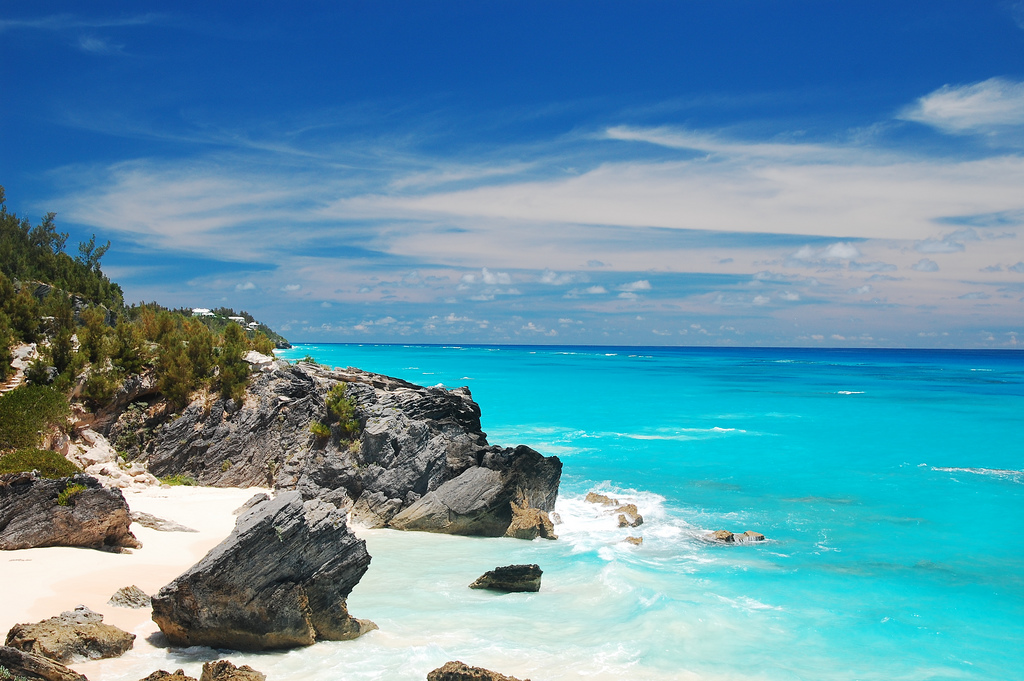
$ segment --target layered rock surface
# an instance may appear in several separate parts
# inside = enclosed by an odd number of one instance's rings
[[[471,584],[469,586],[474,589],[483,589],[506,592],[536,592],[540,590],[543,571],[535,564],[527,565],[514,565],[499,567],[485,573]]]
[[[297,490],[306,499],[321,498],[352,512],[353,521],[369,526],[501,537],[512,523],[512,500],[547,513],[554,509],[562,465],[556,457],[545,457],[528,447],[503,448],[490,445],[480,425],[480,409],[467,389],[426,388],[394,378],[351,369],[333,371],[310,364],[289,365],[279,361],[266,364],[252,376],[244,405],[221,399],[196,400],[174,420],[131,422],[123,415],[106,430],[112,440],[129,439],[139,431],[132,453],[146,460],[155,475],[187,474],[203,485],[224,486],[270,485],[280,490]],[[354,440],[333,421],[325,403],[329,390],[340,383],[347,383],[346,396],[354,403],[361,430]],[[331,425],[330,437],[318,437],[309,431],[314,422]]]
[[[114,550],[125,548],[138,548],[142,545],[131,532],[128,506],[120,490],[103,487],[96,478],[86,475],[76,475],[69,478],[51,479],[41,478],[32,473],[0,474],[0,549],[5,550],[53,546],[72,546]],[[58,496],[70,486],[78,486],[82,489],[67,500],[67,505],[59,505]]]
[[[350,640],[376,627],[370,622],[349,616],[345,600],[371,562],[363,541],[355,537],[348,529],[344,512],[318,499],[304,501],[298,492],[283,492],[272,500],[261,501],[240,516],[232,534],[195,565],[152,598],[153,619],[174,646],[200,645],[241,650],[273,649],[310,645],[317,640]]]
[[[42,656],[27,652],[8,646],[0,646],[0,665],[8,670],[13,677],[22,677],[35,681],[89,681],[84,675],[78,673],[59,663]]]
[[[58,616],[34,624],[16,624],[8,633],[5,645],[29,653],[42,656],[64,664],[82,660],[118,657],[133,647],[135,636],[112,625],[103,623],[103,616],[82,605],[72,611],[67,611]]]

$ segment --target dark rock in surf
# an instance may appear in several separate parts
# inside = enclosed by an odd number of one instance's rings
[[[478,589],[483,589],[506,592],[535,592],[540,591],[542,571],[536,563],[528,565],[514,565],[499,567],[485,573],[471,584],[469,588]]]
[[[351,534],[343,511],[318,499],[304,501],[297,492],[283,492],[274,499],[257,504],[238,518],[233,533],[200,561],[153,597],[153,619],[174,646],[201,645],[239,650],[276,649],[310,645],[319,640],[349,640],[376,628],[374,623],[349,616],[345,600],[371,562],[363,541]]]

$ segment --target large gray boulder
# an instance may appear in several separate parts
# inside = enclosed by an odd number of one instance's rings
[[[69,478],[49,479],[39,477],[33,473],[0,474],[0,550],[10,550],[54,546],[84,547],[117,551],[126,548],[140,548],[141,544],[129,529],[131,521],[128,506],[120,490],[103,487],[95,477],[79,474]],[[61,492],[65,492],[65,505],[58,504]],[[71,489],[77,492],[69,496],[65,491]]]
[[[240,650],[276,649],[310,645],[318,640],[350,640],[377,627],[371,622],[350,617],[345,600],[371,562],[363,541],[352,534],[347,526],[344,512],[319,499],[304,501],[298,492],[283,492],[274,499],[258,503],[240,516],[232,533],[199,562],[152,597],[153,618],[173,646],[203,646]]]
[[[471,584],[469,588],[492,590],[510,593],[515,592],[536,592],[540,590],[543,571],[535,563],[526,565],[513,565],[498,567],[485,573]]]
[[[88,681],[87,677],[70,669],[63,665],[45,657],[6,646],[0,646],[0,667],[4,667],[15,679],[20,677],[36,681]]]
[[[561,462],[555,457],[545,457],[528,447],[504,448],[490,445],[480,423],[480,409],[467,388],[430,388],[356,369],[330,370],[310,364],[287,365],[278,361],[253,375],[244,404],[222,400],[193,402],[173,420],[147,422],[130,453],[146,460],[154,475],[188,474],[204,485],[223,486],[269,485],[281,490],[298,490],[305,499],[320,498],[351,511],[354,522],[368,526],[494,536],[504,535],[512,520],[511,500],[548,513],[553,510],[561,474]],[[360,429],[351,435],[334,423],[324,401],[330,389],[345,383],[347,397],[354,402]],[[138,426],[127,414],[108,429],[112,442]],[[331,425],[329,437],[317,436],[309,431],[315,422]]]
[[[73,611],[67,611],[58,616],[32,624],[17,624],[8,632],[5,645],[22,651],[39,655],[64,664],[85,660],[118,657],[131,649],[136,636],[115,626],[103,623],[103,616],[84,606],[79,606]]]

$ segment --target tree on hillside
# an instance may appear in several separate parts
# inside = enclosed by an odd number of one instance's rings
[[[218,363],[221,395],[225,398],[231,398],[237,401],[242,398],[249,375],[249,366],[243,358],[247,350],[245,337],[240,325],[231,322],[225,329]]]

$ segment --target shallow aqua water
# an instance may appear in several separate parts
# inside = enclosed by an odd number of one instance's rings
[[[484,427],[494,445],[526,444],[564,460],[558,542],[493,540],[379,531],[366,533],[373,564],[349,601],[352,613],[375,620],[382,629],[363,639],[258,659],[275,680],[301,673],[319,679],[418,679],[446,660],[456,658],[538,681],[561,679],[1018,679],[1019,649],[1024,636],[1024,444],[1024,354],[1008,352],[866,351],[767,349],[568,348],[304,345],[283,353],[289,359],[311,354],[325,364],[363,368],[425,384],[468,385],[482,408]],[[464,588],[483,571],[510,562],[537,562],[546,572],[539,594],[496,596]],[[647,522],[631,533],[644,537],[642,547],[628,546],[614,520],[580,498],[592,489],[637,503]],[[771,540],[760,545],[716,546],[702,541],[706,530],[758,530]]]

